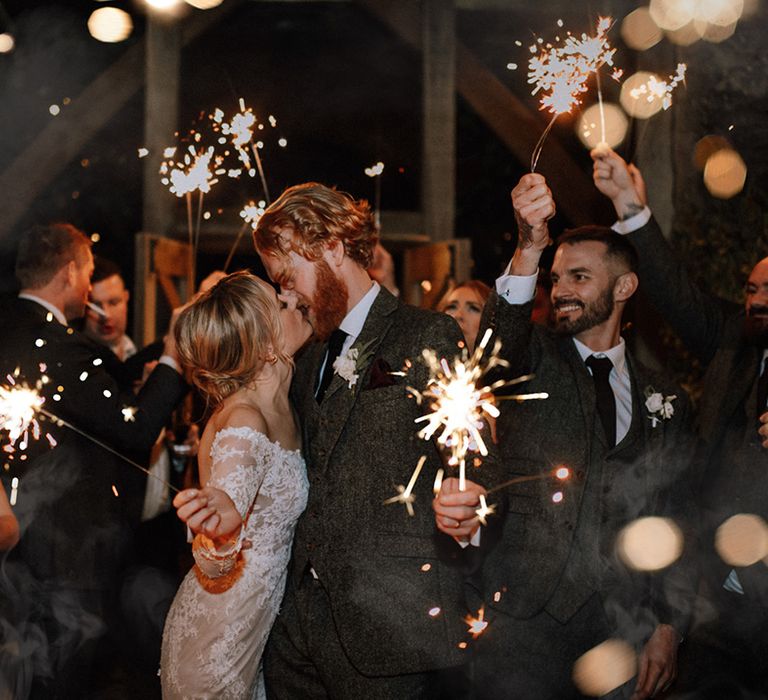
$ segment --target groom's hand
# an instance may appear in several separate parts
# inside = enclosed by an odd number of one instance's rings
[[[479,506],[479,497],[487,491],[481,486],[467,479],[465,491],[459,491],[459,480],[455,478],[448,478],[443,480],[440,491],[433,501],[433,508],[435,512],[437,529],[450,536],[458,538],[471,538],[480,526],[476,511]]]

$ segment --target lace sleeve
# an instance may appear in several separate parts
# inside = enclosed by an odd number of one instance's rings
[[[249,514],[269,466],[272,443],[262,434],[247,426],[225,428],[219,431],[214,438],[211,449],[212,468],[210,478],[206,485],[221,489],[231,498],[244,521]],[[239,537],[224,549],[217,549],[211,539],[201,534],[196,536],[193,545],[193,555],[199,569],[209,578],[218,578],[230,572],[236,564],[241,550],[245,528],[241,528]]]

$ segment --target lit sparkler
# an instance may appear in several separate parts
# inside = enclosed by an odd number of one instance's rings
[[[419,460],[412,474],[409,482],[407,486],[400,485],[397,487],[398,493],[396,496],[386,499],[383,503],[384,505],[396,503],[403,503],[406,507],[409,516],[414,516],[413,504],[415,497],[412,493],[413,488],[424,464],[426,460],[426,456],[422,456]]]
[[[486,517],[494,513],[495,511],[495,505],[488,505],[486,501],[486,497],[483,493],[479,497],[480,503],[480,507],[475,511],[479,521],[483,525],[487,525]]]
[[[612,19],[600,17],[598,21],[595,36],[582,33],[580,40],[569,33],[561,46],[546,45],[545,50],[540,53],[537,43],[530,46],[530,53],[535,54],[529,61],[528,82],[534,85],[532,94],[543,93],[540,99],[541,109],[549,111],[553,116],[534,149],[531,161],[531,172],[534,172],[546,137],[560,114],[570,111],[573,107],[581,102],[581,97],[587,90],[587,81],[592,73],[598,74],[599,69],[604,65],[613,66],[613,58],[615,51],[609,44],[607,33],[612,24]],[[621,76],[623,71],[615,68],[611,76],[617,81]]]
[[[541,474],[521,476],[514,478],[497,485],[492,488],[488,489],[486,495],[493,493],[513,485],[526,482],[553,479],[564,481],[571,477],[571,470],[565,466],[560,466],[553,470],[548,471]]]
[[[222,270],[227,271],[239,243],[246,230],[250,226],[251,230],[255,231],[259,220],[264,213],[267,202],[265,200],[261,200],[257,203],[252,200],[249,200],[239,214],[244,221],[239,230],[231,247]]]
[[[381,186],[381,178],[384,168],[384,163],[380,161],[372,166],[365,169],[365,174],[369,177],[373,178],[375,183],[375,205],[374,210],[375,224],[378,231],[380,228]]]
[[[445,358],[438,358],[434,351],[424,350],[423,355],[431,374],[430,379],[424,392],[420,392],[412,387],[408,388],[420,403],[427,401],[432,412],[416,419],[417,423],[427,423],[417,434],[425,440],[435,438],[438,444],[451,451],[447,465],[459,468],[459,490],[464,491],[466,487],[466,454],[471,451],[486,457],[488,451],[482,432],[486,417],[496,418],[499,414],[493,393],[496,389],[532,379],[529,375],[509,381],[500,380],[488,385],[483,385],[481,380],[494,367],[505,367],[509,364],[498,355],[502,343],[497,339],[486,362],[483,357],[493,331],[488,329],[470,357],[456,358],[451,366]],[[543,395],[518,395],[518,400],[543,397]]]
[[[478,612],[477,617],[472,617],[471,615],[467,615],[464,619],[468,627],[468,631],[475,640],[484,632],[488,625],[488,621],[484,619],[484,607],[481,607]]]
[[[645,98],[647,102],[653,102],[656,100],[661,100],[662,107],[665,111],[671,106],[672,102],[671,94],[678,85],[684,81],[687,66],[683,63],[679,63],[675,73],[666,80],[659,80],[656,76],[651,75],[647,82],[634,89],[630,90],[631,97],[635,99]]]

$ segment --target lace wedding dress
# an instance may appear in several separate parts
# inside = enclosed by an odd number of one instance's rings
[[[161,657],[162,698],[201,698],[236,699],[265,697],[261,670],[261,656],[283,595],[295,524],[307,504],[308,484],[304,463],[299,451],[288,451],[250,427],[227,427],[216,433],[211,448],[212,470],[208,485],[224,490],[233,500],[245,522],[239,540],[225,553],[217,552],[208,538],[199,534],[192,545],[196,563],[180,586],[166,620]],[[241,550],[242,539],[249,539],[252,548]]]

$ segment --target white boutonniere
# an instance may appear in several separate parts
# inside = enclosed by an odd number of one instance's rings
[[[335,373],[347,381],[349,389],[353,389],[356,384],[361,370],[372,355],[370,349],[374,341],[372,341],[361,348],[350,347],[346,352],[340,354],[333,362],[333,368]]]
[[[646,400],[645,405],[649,413],[649,418],[654,428],[662,421],[670,419],[674,414],[674,408],[672,401],[676,399],[676,395],[665,396],[648,386],[645,391]]]

